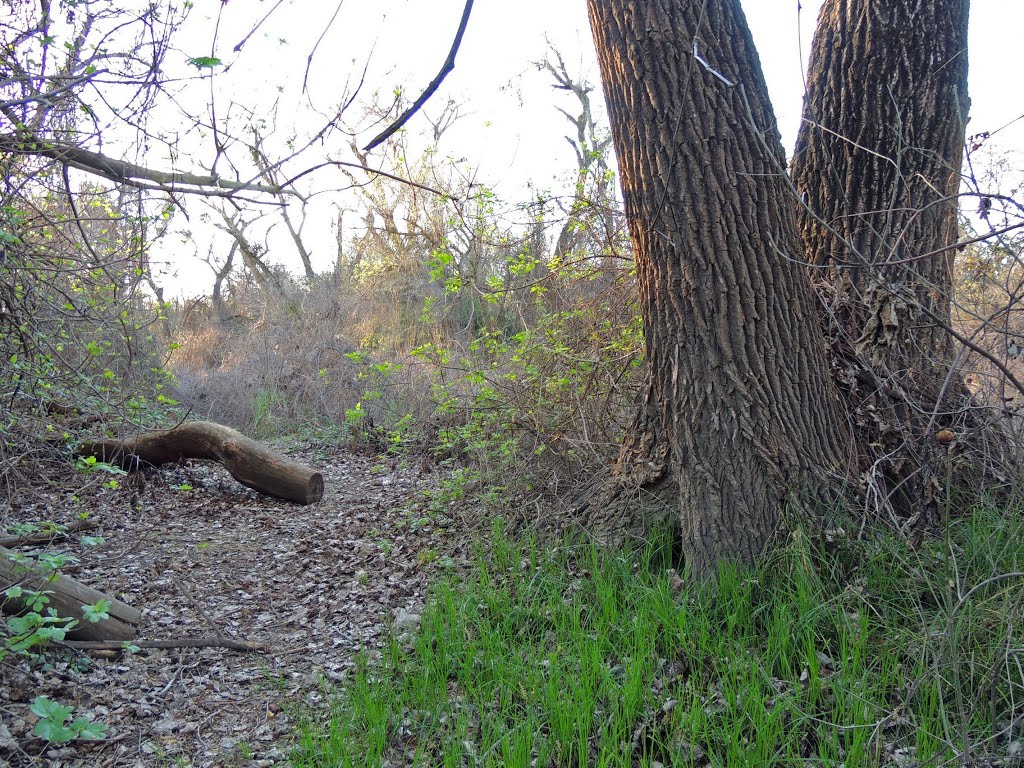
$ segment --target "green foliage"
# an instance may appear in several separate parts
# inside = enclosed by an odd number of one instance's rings
[[[1024,691],[1024,676],[1016,662],[1016,629],[1024,619],[1020,575],[1024,566],[1024,522],[1018,510],[1002,511],[983,506],[951,526],[949,537],[913,552],[895,538],[814,542],[798,531],[769,561],[750,571],[725,563],[713,583],[686,588],[668,566],[669,542],[658,538],[642,556],[606,552],[568,542],[545,548],[532,537],[512,542],[498,526],[470,569],[438,584],[432,591],[416,636],[393,639],[376,663],[364,654],[327,712],[309,712],[291,760],[294,766],[476,765],[491,766],[566,765],[592,766],[840,764],[872,767],[904,754],[919,766],[957,762],[968,749],[974,757],[1005,755],[1006,731]]]
[[[109,615],[108,611],[111,606],[111,601],[106,599],[102,599],[91,605],[83,605],[82,608],[83,617],[90,623],[96,623],[108,619]]]
[[[53,641],[60,641],[80,622],[76,619],[57,616],[56,611],[49,606],[49,599],[47,590],[31,590],[18,585],[13,585],[0,594],[3,602],[15,601],[25,608],[24,612],[6,618],[6,631],[0,638],[0,660],[12,655],[39,663],[46,658],[38,653]],[[49,572],[48,580],[55,580],[60,569],[70,563],[77,562],[77,558],[65,553],[42,553],[34,556],[12,551],[1,555],[11,562],[27,570]],[[83,618],[91,622],[97,622],[107,618],[110,601],[101,599],[95,605],[82,605]]]
[[[106,726],[84,718],[71,719],[73,707],[59,704],[44,696],[39,696],[34,699],[30,709],[39,718],[33,731],[34,735],[54,743],[65,743],[76,739],[99,740],[106,738]]]
[[[116,475],[127,475],[127,472],[119,467],[103,461],[98,460],[96,456],[87,456],[76,458],[76,470],[83,472],[95,472],[100,471]]]
[[[438,434],[431,448],[441,456],[452,456],[470,465],[485,484],[524,488],[540,485],[556,491],[568,491],[576,477],[587,476],[614,456],[616,440],[635,392],[642,364],[642,336],[639,321],[601,303],[561,312],[537,311],[533,327],[516,332],[484,331],[470,344],[461,359],[428,346],[413,352],[425,359],[433,357],[438,368],[431,385]]]
[[[199,70],[208,69],[212,69],[222,65],[222,62],[219,58],[207,56],[199,56],[197,57],[191,57],[187,59],[188,63]]]
[[[276,413],[283,405],[284,399],[280,393],[270,388],[261,386],[257,391],[253,403],[253,430],[256,437],[263,437],[271,435],[279,431]]]
[[[71,445],[87,423],[93,432],[107,420],[159,427],[175,407],[164,391],[174,380],[163,365],[165,350],[157,334],[162,306],[142,289],[149,283],[142,235],[148,218],[112,199],[108,193],[88,184],[62,195],[45,191],[45,173],[32,182],[9,186],[11,196],[0,198],[0,228],[13,236],[0,262],[0,358],[5,362],[0,368],[0,420],[5,425],[0,443],[0,478],[36,472],[41,458],[54,453],[61,440]],[[100,470],[117,473],[111,466],[82,459],[77,466],[82,471]]]
[[[44,590],[30,590],[15,584],[0,594],[0,602],[15,601],[23,610],[17,615],[7,617],[5,625],[0,631],[0,663],[10,657],[25,663],[42,665],[48,663],[47,651],[51,643],[63,641],[68,633],[80,623],[77,619],[59,616],[49,604],[48,592]],[[39,718],[33,731],[34,735],[54,743],[63,743],[77,739],[96,740],[106,738],[106,726],[83,717],[71,719],[73,708],[53,701],[46,696],[38,696],[29,708]],[[76,559],[66,554],[48,554],[32,557],[12,552],[0,555],[21,566],[34,569],[42,568],[50,571],[49,580],[56,580],[58,569]],[[110,600],[102,599],[93,604],[81,606],[83,619],[94,624],[109,618]]]
[[[0,661],[12,654],[35,660],[42,659],[33,649],[44,648],[52,641],[62,641],[66,635],[78,622],[73,619],[57,616],[54,610],[45,608],[48,599],[44,593],[36,592],[29,594],[13,592],[11,588],[4,593],[5,599],[20,599],[31,609],[23,615],[8,618],[6,624],[7,634],[0,646]]]

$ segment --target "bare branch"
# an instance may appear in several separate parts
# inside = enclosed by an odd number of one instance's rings
[[[307,91],[308,80],[309,74],[313,59],[319,47],[330,29],[336,20],[340,12],[344,0],[339,0],[333,14],[314,45],[308,56],[303,81],[303,93]]]
[[[241,191],[256,192],[277,195],[283,194],[298,195],[293,190],[225,179],[215,175],[200,175],[191,173],[156,170],[119,160],[69,144],[44,142],[36,139],[26,139],[12,134],[0,135],[0,151],[15,154],[48,157],[71,167],[106,178],[112,181],[139,186],[139,181],[149,181],[159,188],[186,192],[191,191],[180,187],[215,188],[217,195],[228,196]]]
[[[284,0],[279,0],[275,4],[263,17],[245,36],[241,41],[234,46],[232,50],[237,53],[241,51],[244,46],[248,41],[277,9],[281,6]]]
[[[362,150],[367,152],[380,145],[396,132],[422,107],[438,88],[448,74],[454,69],[456,56],[460,46],[471,12],[473,0],[467,0],[459,26],[447,58],[439,72],[413,104],[392,124],[368,143]]]
[[[51,102],[55,97],[64,93],[103,74],[109,73],[107,69],[103,69],[76,78],[72,78],[65,84],[46,92],[33,94],[22,98],[0,102],[0,109],[6,109],[10,107],[23,105],[33,102]],[[68,78],[59,77],[52,80],[59,80]]]

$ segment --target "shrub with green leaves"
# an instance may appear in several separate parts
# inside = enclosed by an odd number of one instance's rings
[[[4,427],[0,441],[0,482],[11,483],[21,474],[38,471],[38,462],[55,454],[84,431],[102,430],[104,424],[150,426],[161,423],[168,409],[176,405],[167,392],[173,378],[163,365],[167,351],[160,337],[161,304],[150,291],[144,232],[148,219],[143,210],[130,207],[97,186],[84,185],[68,197],[49,190],[53,169],[26,168],[20,171],[32,177],[32,182],[0,196],[0,228],[6,241],[0,268],[0,415]]]
[[[57,744],[64,743],[78,739],[91,740],[104,740],[107,734],[107,726],[84,717],[72,718],[73,707],[59,704],[44,696],[37,696],[30,707],[32,713],[39,717],[33,730],[35,736]]]

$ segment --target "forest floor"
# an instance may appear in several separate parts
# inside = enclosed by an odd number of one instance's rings
[[[315,445],[288,449],[288,454],[323,471],[327,491],[321,503],[304,507],[264,497],[235,483],[220,466],[199,462],[149,471],[143,487],[123,477],[117,490],[60,490],[11,508],[5,523],[51,521],[70,525],[86,511],[105,543],[88,549],[72,537],[51,547],[80,558],[63,572],[143,611],[139,640],[173,640],[220,635],[265,646],[264,652],[243,652],[221,648],[142,649],[135,653],[53,651],[48,666],[28,671],[5,663],[0,684],[0,765],[103,768],[117,766],[267,766],[283,763],[299,706],[329,697],[324,685],[343,679],[361,648],[373,655],[393,627],[415,627],[431,575],[465,562],[470,545],[465,522],[429,513],[429,491],[441,478],[393,460],[367,458]],[[39,694],[75,708],[73,713],[108,725],[106,740],[55,746],[31,735],[35,719],[28,706]]]

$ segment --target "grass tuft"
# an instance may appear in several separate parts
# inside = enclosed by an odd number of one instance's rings
[[[513,542],[497,525],[486,546],[481,544],[472,570],[436,584],[416,635],[393,639],[377,662],[361,658],[349,680],[335,692],[330,712],[310,711],[300,728],[293,766],[640,766],[891,765],[910,766],[1012,758],[1020,748],[1024,693],[1020,632],[1024,598],[1024,515],[981,505],[965,518],[951,523],[945,540],[930,541],[916,552],[894,538],[816,543],[798,531],[781,550],[752,571],[725,564],[712,584],[686,589],[668,568],[666,541],[655,541],[639,556],[568,543],[545,549],[532,536]]]

